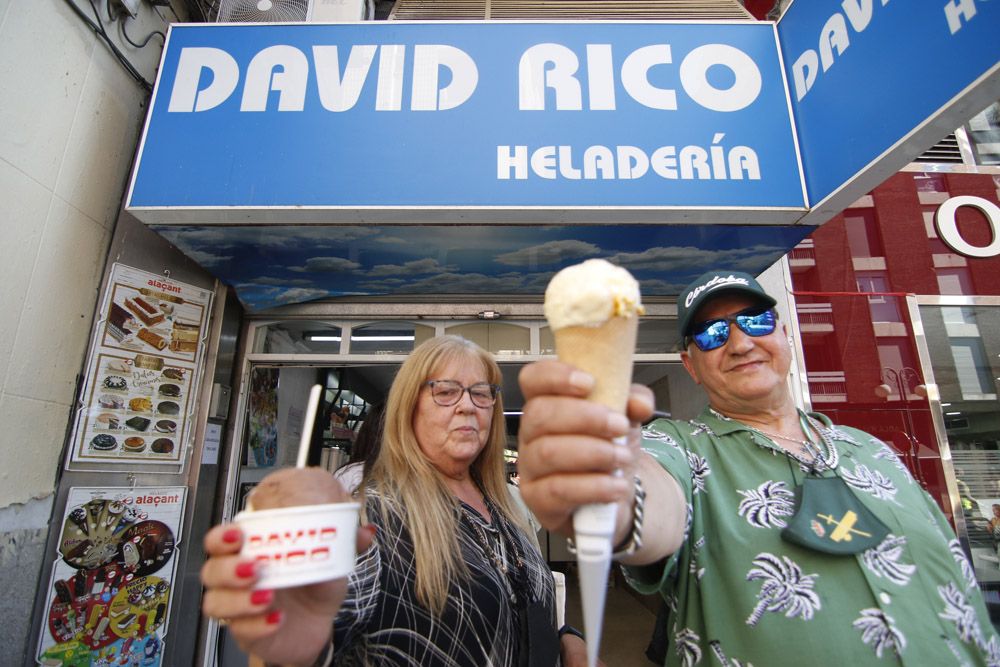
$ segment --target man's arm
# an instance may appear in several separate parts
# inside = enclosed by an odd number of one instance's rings
[[[642,533],[642,546],[631,555],[620,558],[620,562],[630,565],[644,565],[656,562],[676,552],[682,545],[686,520],[686,502],[679,483],[651,455],[640,451],[633,475],[639,476],[646,494]],[[615,544],[622,544],[629,539],[633,525],[633,493],[628,499],[619,505]]]

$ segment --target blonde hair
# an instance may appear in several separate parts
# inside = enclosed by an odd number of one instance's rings
[[[385,519],[389,509],[401,516],[413,542],[415,558],[415,589],[418,601],[436,615],[443,613],[451,583],[460,577],[468,577],[469,573],[462,557],[457,535],[460,529],[456,509],[458,502],[437,471],[423,453],[415,435],[413,424],[420,392],[426,382],[453,360],[481,364],[491,384],[501,384],[502,376],[499,367],[490,354],[472,342],[457,336],[447,335],[431,339],[417,346],[400,368],[387,397],[381,452],[372,467],[369,488],[383,500],[383,514]],[[524,528],[524,521],[514,505],[507,487],[503,455],[507,437],[501,399],[498,395],[492,411],[492,422],[484,448],[470,466],[470,474],[480,485],[484,495],[510,519]]]

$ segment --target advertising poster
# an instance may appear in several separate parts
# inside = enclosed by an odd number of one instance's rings
[[[53,566],[49,587],[49,597],[37,653],[37,664],[52,666],[160,667],[174,580],[186,492],[186,487],[99,488],[74,486],[69,492],[58,544],[58,558]]]
[[[278,442],[278,392],[279,368],[255,368],[251,375],[251,388],[249,400],[249,418],[248,431],[249,455],[248,466],[260,468],[273,467],[276,461]]]
[[[77,417],[70,463],[117,463],[179,464],[196,403],[195,397],[207,317],[212,295],[211,291],[176,282],[154,274],[117,264],[112,269],[89,362],[82,397],[83,406]]]

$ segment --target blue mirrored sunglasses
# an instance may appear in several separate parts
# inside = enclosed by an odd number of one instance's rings
[[[753,307],[723,318],[713,319],[701,322],[694,325],[691,332],[685,339],[685,348],[692,340],[701,351],[710,351],[724,346],[728,341],[730,334],[730,323],[734,322],[746,335],[753,337],[761,337],[773,333],[776,327],[777,316],[773,308],[763,307]]]

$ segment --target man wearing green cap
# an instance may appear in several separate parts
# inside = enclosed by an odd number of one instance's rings
[[[546,528],[572,535],[571,513],[583,503],[617,502],[616,555],[636,589],[661,593],[669,608],[667,665],[876,665],[1000,665],[1000,647],[968,561],[944,516],[887,445],[860,430],[834,425],[822,415],[804,413],[795,405],[787,380],[792,359],[787,331],[773,310],[776,302],[752,276],[734,270],[704,273],[679,294],[678,305],[681,358],[691,377],[706,390],[709,405],[691,422],[658,419],[640,431],[636,425],[653,415],[652,393],[635,386],[629,403],[629,420],[585,399],[594,379],[557,361],[538,362],[521,371],[521,386],[527,400],[520,427],[519,471],[523,498]],[[629,447],[615,446],[611,439],[628,433]]]

